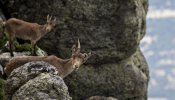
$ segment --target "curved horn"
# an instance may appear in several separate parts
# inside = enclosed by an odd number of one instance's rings
[[[80,53],[80,47],[81,49],[80,45],[80,42],[78,38],[78,40],[77,51],[75,52]]]
[[[58,24],[56,17],[55,17],[53,21],[53,24],[54,26]]]
[[[53,16],[50,16],[49,21],[51,21],[52,17]]]
[[[49,13],[47,16],[47,23],[49,20]]]
[[[56,20],[56,16],[54,19],[54,22],[56,22],[57,18]]]
[[[78,47],[76,48],[80,49],[81,47],[80,46],[80,42],[78,38]]]

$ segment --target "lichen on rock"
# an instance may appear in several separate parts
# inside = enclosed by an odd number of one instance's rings
[[[47,73],[43,73],[41,74],[35,78],[30,80],[25,84],[22,86],[13,94],[12,99],[15,100],[68,100],[70,99],[67,86],[65,84],[63,80],[59,76]]]
[[[12,98],[14,100],[51,100],[49,99],[58,100],[68,100],[72,98],[69,96],[68,89],[64,82],[62,78],[57,75],[58,72],[57,71],[55,67],[45,62],[41,61],[37,61],[35,62],[31,62],[27,63],[24,65],[15,69],[14,70],[10,75],[7,80],[7,83],[5,89],[5,100],[9,100],[9,98]]]

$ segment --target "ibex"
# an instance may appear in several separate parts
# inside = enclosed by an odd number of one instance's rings
[[[5,30],[9,35],[9,41],[10,55],[13,56],[14,56],[13,51],[14,45],[13,47],[15,38],[19,38],[25,40],[29,40],[31,41],[32,49],[32,55],[37,55],[35,54],[36,52],[36,42],[43,36],[47,33],[51,31],[51,30],[56,24],[56,17],[53,21],[52,19],[52,15],[51,18],[48,14],[47,19],[47,23],[43,25],[40,25],[36,23],[31,23],[21,20],[15,18],[11,18],[6,21],[7,22],[2,22],[3,26],[4,26]]]
[[[52,65],[55,66],[58,71],[59,76],[63,78],[70,74],[70,73],[76,69],[78,69],[80,66],[81,65],[86,62],[86,61],[91,55],[91,53],[80,53],[80,43],[78,39],[78,45],[76,48],[75,44],[72,48],[72,55],[70,59],[62,59],[55,56],[54,55],[50,56],[27,56],[15,57],[10,60],[7,64],[5,68],[5,72],[8,77],[12,71],[16,68],[22,65],[23,65],[28,62],[35,61],[43,61],[47,62]]]

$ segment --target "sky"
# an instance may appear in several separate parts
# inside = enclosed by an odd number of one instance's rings
[[[147,29],[145,37],[141,40],[141,44],[140,47],[146,58],[149,66],[150,74],[150,79],[148,92],[149,98],[148,100],[175,100],[175,49],[175,0],[149,0],[149,10],[147,16]]]

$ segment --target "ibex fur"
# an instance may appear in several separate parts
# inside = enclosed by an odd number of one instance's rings
[[[12,58],[6,66],[5,68],[5,72],[8,77],[12,71],[16,68],[22,65],[23,65],[28,62],[35,61],[43,61],[47,62],[52,65],[55,66],[58,71],[59,76],[61,76],[63,78],[70,74],[70,73],[76,69],[78,69],[80,66],[81,65],[86,62],[86,60],[90,57],[91,53],[80,53],[80,43],[78,39],[78,45],[76,48],[75,44],[72,48],[72,55],[70,59],[62,59],[52,55],[53,56],[28,56],[16,57]]]
[[[6,21],[2,22],[2,23],[4,26],[5,30],[9,35],[9,41],[10,55],[13,56],[14,56],[13,52],[14,46],[13,47],[15,38],[19,38],[25,40],[29,40],[31,41],[32,49],[32,55],[37,55],[35,54],[36,52],[36,44],[39,39],[47,33],[51,31],[52,29],[56,24],[56,17],[53,21],[52,19],[53,18],[48,15],[47,18],[47,23],[43,25],[40,25],[36,23],[32,23],[24,21],[19,19],[13,18],[11,18]]]

